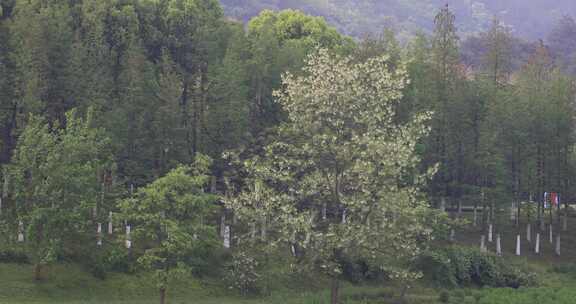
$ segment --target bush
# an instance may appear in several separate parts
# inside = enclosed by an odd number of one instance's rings
[[[197,277],[201,278],[206,277],[221,277],[224,261],[228,258],[228,254],[225,250],[221,249],[219,242],[207,241],[202,241],[197,244],[190,254],[186,262],[192,269],[192,274]]]
[[[90,254],[85,255],[80,262],[88,272],[89,272],[95,277],[101,279],[105,279],[108,272],[112,272],[129,273],[133,272],[134,268],[131,260],[126,249],[118,246],[105,246]]]
[[[259,294],[261,290],[260,285],[260,280],[261,276],[258,271],[260,264],[258,260],[243,251],[238,251],[232,255],[232,260],[228,266],[225,281],[231,289],[235,289],[245,296],[251,294]]]
[[[422,255],[417,263],[417,267],[424,273],[424,277],[441,286],[453,287],[475,285],[475,286],[504,287],[508,287],[517,288],[521,286],[528,286],[536,284],[535,274],[527,269],[527,265],[510,261],[490,253],[483,253],[475,248],[461,247],[455,246],[436,250],[429,251]]]
[[[0,249],[0,263],[8,263],[25,264],[29,263],[29,260],[26,254],[23,250],[16,248],[2,248],[4,249]]]
[[[365,280],[375,280],[384,277],[384,275],[381,271],[377,269],[375,270],[370,268],[366,262],[360,260],[356,261],[344,258],[341,258],[339,262],[342,272],[343,279],[352,283],[357,284]]]
[[[440,303],[449,303],[450,301],[450,293],[448,291],[444,290],[442,291],[441,291],[439,295],[439,299],[438,299]]]

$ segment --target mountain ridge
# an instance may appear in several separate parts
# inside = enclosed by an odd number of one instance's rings
[[[472,35],[486,30],[490,25],[493,18],[497,17],[510,27],[515,35],[528,40],[545,39],[561,17],[565,15],[576,16],[576,1],[570,0],[555,0],[551,3],[545,0],[530,0],[530,4],[526,4],[526,0],[407,0],[366,0],[362,1],[354,0],[221,0],[226,14],[230,17],[246,21],[264,9],[279,10],[291,8],[301,10],[309,14],[323,17],[340,31],[345,34],[359,38],[368,33],[379,33],[385,28],[392,28],[401,35],[410,35],[419,30],[430,32],[433,28],[433,18],[437,11],[444,5],[448,4],[457,16],[456,23],[462,36]]]

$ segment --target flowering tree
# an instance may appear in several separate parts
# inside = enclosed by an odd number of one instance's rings
[[[407,83],[406,73],[403,67],[392,69],[387,65],[387,57],[374,58],[362,63],[354,63],[352,58],[335,56],[324,50],[320,50],[309,58],[302,77],[286,73],[283,78],[283,90],[274,93],[288,115],[288,121],[278,128],[278,138],[266,147],[264,155],[245,162],[250,178],[249,187],[237,197],[227,200],[228,206],[234,210],[240,219],[269,233],[267,245],[288,248],[303,261],[332,278],[332,303],[338,303],[341,274],[341,259],[345,257],[361,258],[397,278],[408,279],[417,276],[405,267],[419,252],[418,239],[431,232],[425,227],[423,218],[428,209],[419,189],[434,171],[418,174],[419,157],[415,152],[416,143],[429,132],[425,124],[430,118],[430,113],[417,114],[405,123],[398,122],[395,110],[402,96],[402,91]]]

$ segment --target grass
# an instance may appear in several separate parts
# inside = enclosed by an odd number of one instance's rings
[[[32,279],[32,267],[28,265],[0,264],[0,304],[139,304],[158,303],[158,295],[155,287],[146,275],[109,274],[106,280],[96,279],[76,265],[68,264],[54,266],[49,270],[46,281],[35,283]],[[286,289],[278,290],[267,297],[244,298],[215,284],[211,284],[192,279],[176,283],[169,292],[169,304],[176,304],[327,304],[329,297],[328,290],[314,290]],[[387,286],[369,285],[359,286],[345,285],[342,294],[342,304],[396,304],[399,286]],[[576,282],[576,278],[569,275],[552,272],[545,265],[537,263],[533,265],[543,277],[543,287],[549,292],[561,286],[573,286]],[[438,303],[439,290],[432,289],[422,283],[410,289],[405,303],[414,304],[433,304]],[[472,299],[471,295],[480,294],[492,296],[500,290],[467,288],[449,291],[452,299],[458,299],[465,294],[467,299]],[[513,298],[517,291],[502,291]],[[525,297],[526,290],[517,295]]]
[[[34,282],[32,278],[32,269],[31,265],[7,264],[0,264],[0,304],[139,304],[158,303],[158,295],[155,287],[148,278],[144,275],[109,274],[105,281],[95,278],[74,264],[67,264],[52,266],[47,273],[46,281]],[[292,304],[323,304],[328,303],[329,295],[328,290],[291,290],[285,289],[279,290],[266,297],[244,298],[218,285],[203,283],[197,280],[191,279],[177,283],[169,292],[169,304],[275,304],[279,303]],[[342,304],[389,303],[396,297],[398,288],[391,286],[359,286],[345,285],[342,292]],[[437,294],[433,289],[422,287],[416,287],[408,296],[409,303],[417,304],[432,303],[437,299]]]

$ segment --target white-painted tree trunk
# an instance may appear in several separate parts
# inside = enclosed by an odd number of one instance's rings
[[[481,238],[480,248],[481,252],[485,252],[487,251],[486,244],[485,238],[486,239],[485,235],[482,235]]]
[[[266,218],[264,218],[262,219],[261,236],[261,240],[265,242],[267,238],[267,222]]]
[[[346,224],[347,220],[347,211],[345,208],[342,213],[341,223],[344,224]]]
[[[500,234],[497,234],[496,239],[496,251],[498,256],[501,256],[502,254],[501,242],[501,238]]]
[[[473,226],[476,227],[477,225],[477,209],[478,208],[474,207],[473,212]]]
[[[252,222],[250,226],[251,226],[251,240],[255,240],[256,238],[256,223]]]
[[[97,223],[97,246],[102,246],[102,225],[101,223]]]
[[[327,219],[327,206],[325,202],[322,207],[322,219],[325,220]]]
[[[18,242],[24,242],[24,233],[23,235],[24,229],[24,225],[22,221],[19,221],[18,230],[18,239],[17,237]]]
[[[489,224],[488,240],[488,242],[493,242],[493,224]]]
[[[132,247],[131,236],[131,227],[130,225],[126,225],[126,248],[130,249]]]
[[[561,238],[559,233],[556,237],[555,252],[557,256],[560,256],[561,254]]]
[[[227,249],[229,249],[231,244],[231,229],[229,225],[226,225],[224,229],[223,247]]]
[[[109,212],[108,230],[108,234],[111,235],[113,234],[113,213],[111,212]]]
[[[447,211],[446,210],[446,201],[444,197],[442,198],[441,199],[440,206],[440,210],[443,212]]]
[[[537,233],[536,235],[535,252],[537,254],[541,253],[540,252],[540,233]]]
[[[530,243],[532,239],[531,238],[531,224],[527,224],[526,234],[526,238],[529,243]]]
[[[521,238],[520,234],[518,234],[516,240],[516,250],[515,254],[518,256],[522,255],[521,254]]]
[[[453,227],[450,231],[450,241],[453,242],[455,241],[455,231]]]
[[[223,213],[221,214],[220,223],[220,237],[223,238],[225,237],[225,224],[226,218],[225,213]]]

